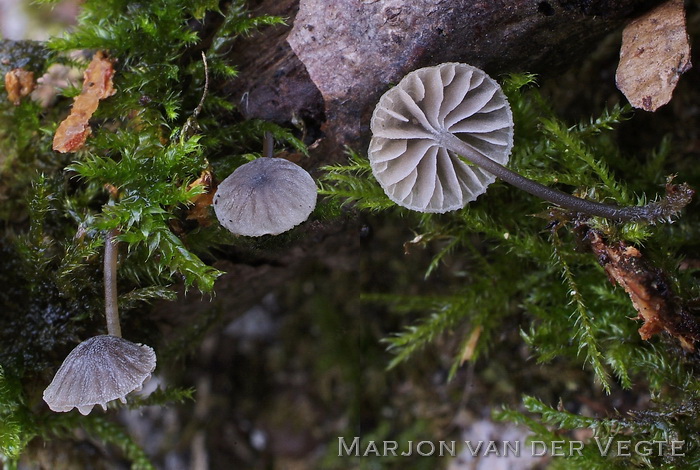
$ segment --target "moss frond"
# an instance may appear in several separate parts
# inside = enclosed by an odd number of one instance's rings
[[[371,176],[371,168],[368,159],[349,149],[347,163],[324,166],[321,169],[324,173],[319,182],[319,194],[326,196],[340,205],[351,205],[361,210],[376,212],[396,207],[394,203],[388,198],[379,185]]]
[[[93,52],[101,50],[113,61],[115,95],[101,101],[90,122],[92,132],[83,148],[71,155],[52,151],[53,134],[82,88],[77,82],[63,89],[48,109],[27,98],[18,105],[0,104],[0,137],[2,196],[11,200],[0,211],[6,234],[0,240],[0,281],[13,287],[0,294],[0,310],[7,314],[0,321],[2,340],[0,386],[0,455],[14,463],[32,438],[76,440],[74,430],[81,427],[105,443],[117,445],[135,468],[154,468],[142,449],[108,416],[46,413],[40,394],[48,370],[57,368],[62,354],[78,337],[103,332],[102,257],[105,231],[119,230],[120,305],[125,312],[155,300],[172,300],[176,297],[175,282],[211,293],[220,271],[210,266],[212,249],[232,241],[216,228],[201,227],[187,219],[187,212],[204,187],[192,184],[207,169],[224,167],[222,155],[251,153],[251,144],[267,132],[296,151],[306,153],[305,145],[290,132],[277,125],[256,121],[239,124],[230,116],[233,105],[220,93],[210,90],[200,114],[194,115],[204,91],[206,76],[201,51],[206,52],[209,78],[234,77],[237,69],[228,60],[228,47],[237,36],[251,34],[258,28],[283,24],[281,17],[251,15],[242,0],[222,4],[212,0],[159,0],[138,3],[126,0],[82,1],[76,26],[62,36],[50,39],[45,47],[23,51],[36,57],[34,72],[39,75],[54,63],[83,70]],[[137,402],[137,406],[160,405],[191,398],[191,390],[167,389]],[[181,130],[196,118],[196,131],[188,135]],[[11,387],[16,381],[29,389],[25,403],[24,390]]]

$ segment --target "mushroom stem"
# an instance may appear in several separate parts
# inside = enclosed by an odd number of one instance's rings
[[[269,158],[273,158],[274,148],[274,143],[272,134],[268,131],[264,132],[263,151],[263,156]]]
[[[659,216],[659,203],[653,203],[643,206],[630,206],[620,207],[582,199],[546,186],[525,177],[492,160],[451,133],[440,133],[439,138],[443,146],[460,155],[470,162],[476,165],[518,188],[540,198],[570,210],[595,216],[625,221],[638,220],[650,220]]]
[[[108,334],[117,337],[121,337],[121,330],[118,309],[117,280],[117,262],[118,254],[116,237],[120,232],[115,229],[108,232],[105,237],[104,268],[105,311]]]

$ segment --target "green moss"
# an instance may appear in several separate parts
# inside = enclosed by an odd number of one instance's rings
[[[0,407],[0,453],[12,464],[33,436],[70,438],[76,426],[118,446],[137,468],[152,468],[144,452],[106,418],[49,413],[40,398],[48,373],[55,370],[75,342],[87,336],[104,332],[101,267],[104,232],[118,228],[122,254],[120,269],[120,304],[128,320],[130,310],[156,299],[174,299],[173,282],[181,281],[186,287],[210,293],[220,272],[204,261],[213,248],[232,239],[215,224],[204,227],[186,220],[188,205],[204,188],[190,184],[213,165],[221,178],[245,161],[244,155],[267,132],[305,152],[303,144],[281,127],[261,122],[240,123],[225,118],[233,108],[224,97],[210,91],[196,123],[194,111],[203,95],[207,71],[213,81],[233,77],[237,71],[222,56],[235,37],[262,26],[280,24],[281,18],[249,15],[242,1],[227,2],[224,10],[217,1],[162,0],[137,3],[125,0],[83,1],[75,29],[61,37],[52,38],[47,44],[3,42],[0,52],[4,68],[23,66],[39,76],[53,63],[84,68],[88,62],[68,53],[81,50],[87,61],[95,50],[104,51],[114,62],[116,95],[102,101],[91,121],[92,133],[83,149],[70,156],[51,151],[53,134],[80,88],[68,87],[49,110],[26,98],[18,107],[4,103],[0,110],[0,138],[3,205],[0,216],[6,229],[0,239],[0,280],[6,288],[0,295],[0,339],[4,345],[0,357],[5,379],[21,385],[14,398],[2,395]],[[160,404],[183,395],[167,391],[151,400]],[[208,70],[201,57],[201,50],[206,52]],[[152,334],[145,330],[137,333],[146,339]],[[110,198],[107,186],[118,189]],[[182,132],[187,124],[194,132]]]
[[[390,370],[403,363],[421,363],[431,349],[451,343],[451,377],[457,377],[466,362],[486,357],[517,361],[498,345],[509,332],[520,330],[521,340],[542,365],[556,361],[556,371],[585,368],[591,387],[610,393],[634,387],[648,390],[655,398],[652,409],[682,409],[688,412],[688,422],[671,412],[642,411],[631,416],[595,419],[552,409],[535,398],[524,397],[527,415],[508,410],[497,416],[529,426],[539,439],[552,440],[567,429],[594,428],[596,435],[622,439],[631,432],[635,441],[683,436],[686,442],[697,442],[700,438],[693,423],[699,383],[695,376],[696,356],[682,353],[675,339],[661,335],[646,342],[639,339],[637,314],[624,290],[613,286],[593,255],[585,251],[574,221],[561,223],[561,212],[551,210],[544,202],[497,181],[488,192],[463,210],[442,214],[415,214],[391,204],[372,177],[367,160],[353,153],[350,162],[328,168],[322,192],[342,203],[379,214],[377,223],[407,226],[415,233],[413,241],[404,245],[424,247],[433,256],[424,266],[426,277],[424,289],[394,276],[391,291],[377,291],[375,284],[362,296],[369,309],[378,304],[400,317],[415,319],[384,340],[394,357],[389,366]],[[516,133],[510,166],[528,177],[592,199],[622,205],[638,204],[657,198],[668,172],[669,141],[665,140],[647,156],[635,159],[619,151],[612,129],[632,115],[629,107],[613,106],[592,119],[570,126],[558,119],[534,87],[532,76],[517,75],[506,78],[504,86],[513,110]],[[649,225],[634,223],[620,225],[598,218],[586,222],[612,239],[637,244],[673,278],[674,290],[689,300],[699,290],[695,276],[677,270],[681,252],[694,250],[692,234],[697,228],[697,215],[689,211],[672,224]],[[553,468],[625,468],[622,462],[588,450],[583,457],[554,462]],[[695,465],[697,450],[693,445],[685,457],[658,456],[654,458],[638,458],[632,463],[660,468],[681,468]],[[684,174],[677,178],[692,181],[698,175]],[[435,289],[433,294],[412,294],[408,292]],[[407,271],[409,259],[398,261]]]

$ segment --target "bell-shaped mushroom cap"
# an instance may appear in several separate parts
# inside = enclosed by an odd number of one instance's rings
[[[513,139],[513,122],[510,107],[499,85],[481,70],[466,64],[446,63],[438,66],[423,68],[410,73],[397,85],[382,96],[373,114],[371,125],[373,135],[368,152],[373,174],[391,200],[402,206],[416,211],[440,213],[461,208],[484,192],[489,184],[495,180],[494,176],[478,167],[465,163],[458,155],[442,146],[441,135],[454,134],[478,152],[503,165],[508,161]]]
[[[106,411],[106,403],[116,399],[126,403],[125,396],[132,391],[140,390],[143,384],[151,375],[156,365],[156,357],[153,349],[146,345],[132,343],[119,337],[108,335],[100,335],[82,342],[67,356],[51,383],[44,392],[43,397],[51,410],[58,412],[67,412],[76,407],[83,415],[89,414],[95,404],[100,404]]]
[[[220,183],[214,198],[214,207],[217,218],[222,225],[234,234],[248,236],[276,235],[289,230],[307,219],[315,207],[317,195],[317,187],[312,177],[304,169],[286,159],[262,157],[247,163],[239,167],[228,177]]]

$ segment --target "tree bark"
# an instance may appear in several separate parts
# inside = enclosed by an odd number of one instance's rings
[[[384,91],[408,72],[419,67],[450,61],[470,63],[495,76],[507,72],[532,72],[548,78],[580,62],[604,36],[662,0],[360,0],[260,0],[254,7],[254,13],[277,14],[288,18],[289,27],[269,28],[246,39],[231,60],[240,67],[240,78],[228,85],[231,95],[246,118],[261,118],[283,123],[303,121],[308,142],[320,139],[316,165],[342,159],[345,144],[362,150],[368,141],[368,123],[375,103]]]

